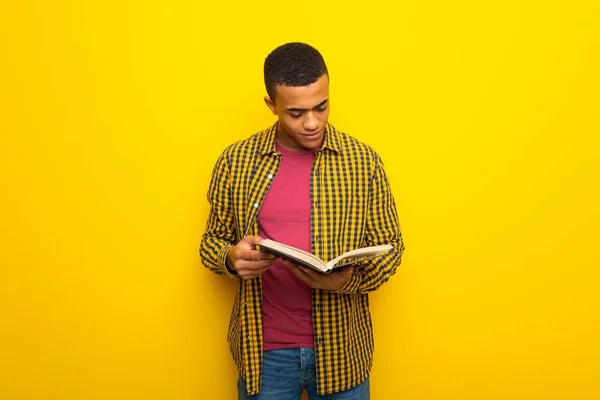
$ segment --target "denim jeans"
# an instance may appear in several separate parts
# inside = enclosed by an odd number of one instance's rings
[[[307,391],[310,400],[370,400],[369,379],[348,390],[325,396],[318,396],[317,391],[314,356],[313,348],[295,348],[265,351],[263,355],[262,383],[261,390],[257,395],[247,396],[246,386],[242,379],[238,379],[238,400],[300,400],[303,389]]]

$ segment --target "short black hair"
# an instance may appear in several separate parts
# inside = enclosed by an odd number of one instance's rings
[[[321,54],[313,47],[307,44],[298,42],[292,42],[279,46],[266,57],[264,65],[264,77],[266,90],[270,98],[275,102],[275,89],[277,85],[282,85],[295,87],[300,86],[306,86],[315,82],[322,76],[328,72],[325,62]]]

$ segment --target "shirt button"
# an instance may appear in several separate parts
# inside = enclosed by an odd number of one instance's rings
[[[256,208],[260,207],[259,206],[259,204],[258,203],[254,203],[253,207]]]
[[[268,179],[272,179],[273,177],[272,173],[271,175],[270,173],[268,176]]]

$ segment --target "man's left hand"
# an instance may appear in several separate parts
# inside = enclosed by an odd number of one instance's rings
[[[282,260],[284,264],[297,278],[307,283],[312,289],[320,289],[330,291],[335,291],[341,289],[349,280],[353,272],[354,267],[350,265],[339,270],[335,270],[327,274],[322,274],[307,267],[303,267],[286,260]]]

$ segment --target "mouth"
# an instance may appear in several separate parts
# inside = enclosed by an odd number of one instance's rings
[[[302,137],[308,140],[313,140],[319,138],[322,132],[322,130],[316,131],[318,132],[307,134],[300,134]]]

